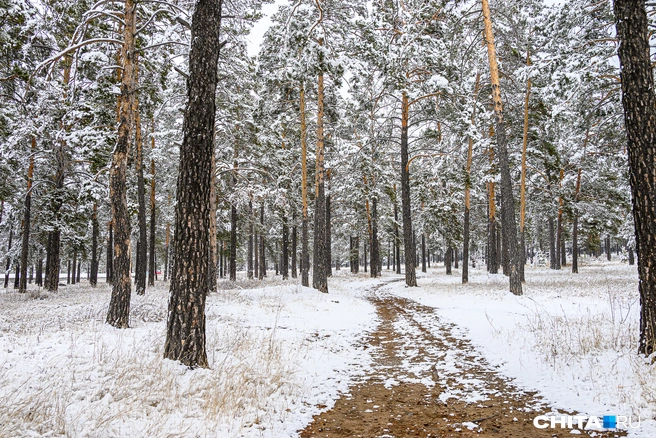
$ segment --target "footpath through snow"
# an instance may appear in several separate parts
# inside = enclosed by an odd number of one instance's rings
[[[579,275],[539,268],[528,270],[524,297],[514,297],[506,291],[506,277],[473,270],[469,285],[461,285],[458,271],[447,277],[441,268],[429,270],[418,288],[407,288],[387,271],[381,281],[339,272],[330,280],[330,295],[271,278],[264,283],[243,280],[207,298],[207,343],[211,369],[190,371],[174,362],[162,359],[168,290],[164,284],[148,291],[145,297],[133,296],[131,329],[117,330],[104,323],[109,287],[66,286],[59,294],[0,292],[0,436],[141,437],[319,437],[492,436],[515,437],[568,436],[569,429],[539,431],[531,425],[534,415],[554,412],[591,415],[641,415],[642,425],[629,436],[655,437],[656,373],[653,366],[636,356],[638,306],[635,268],[617,264],[585,266]]]

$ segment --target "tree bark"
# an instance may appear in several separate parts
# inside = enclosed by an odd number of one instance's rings
[[[236,281],[236,266],[237,244],[237,224],[238,218],[237,209],[234,203],[231,207],[231,222],[230,245],[229,272],[229,277],[230,281]]]
[[[560,268],[558,261],[557,253],[556,248],[556,234],[553,217],[549,217],[548,221],[549,231],[550,256],[550,269],[559,270]]]
[[[253,244],[254,224],[253,225],[254,218],[253,214],[252,201],[249,201],[249,230],[247,250],[247,279],[253,279],[253,252],[254,248]]]
[[[381,260],[380,257],[380,249],[378,237],[378,199],[374,196],[372,203],[372,219],[371,250],[371,255],[370,259],[371,267],[371,278],[377,278],[381,276],[380,267]]]
[[[625,128],[627,133],[630,176],[637,249],[641,310],[639,352],[648,356],[656,350],[656,196],[655,149],[656,139],[656,98],[654,94],[654,79],[650,56],[648,20],[645,9],[645,2],[626,0],[615,0],[614,6],[617,34],[620,42],[618,52],[621,67],[622,101],[624,109]]]
[[[307,171],[307,132],[305,100],[305,91],[304,84],[300,85],[300,113],[301,135],[301,156],[302,178],[301,191],[302,189],[302,220],[301,243],[301,282],[302,286],[309,287],[309,247],[308,224],[308,214]]]
[[[291,260],[291,274],[292,278],[297,278],[297,234],[296,217],[294,212],[293,220],[294,224],[292,228],[292,239]]]
[[[259,243],[259,239],[257,231],[254,234],[254,278],[261,279],[259,275],[259,271],[260,267],[259,258],[260,249]]]
[[[29,251],[29,242],[31,227],[31,206],[32,190],[34,166],[34,155],[36,151],[36,138],[34,134],[31,137],[31,151],[28,168],[27,177],[27,189],[25,198],[22,239],[21,256],[21,270],[19,286],[19,292],[24,293],[27,289],[27,271]]]
[[[313,287],[323,293],[328,293],[328,288],[326,270],[326,214],[324,176],[325,172],[324,163],[324,76],[322,71],[318,76],[317,109],[317,131],[316,154],[315,183],[315,206],[314,229],[313,274]]]
[[[131,228],[127,202],[126,176],[129,146],[132,133],[135,86],[135,57],[136,5],[134,0],[125,0],[123,43],[121,57],[123,62],[117,143],[114,149],[110,169],[110,200],[114,229],[114,257],[112,269],[112,293],[106,322],[118,328],[127,328],[129,324],[129,318],[131,291],[130,270],[131,247],[130,240]]]
[[[522,295],[522,286],[519,268],[520,258],[517,239],[517,228],[514,205],[514,198],[512,190],[512,182],[506,140],[506,130],[504,121],[497,61],[488,0],[482,0],[485,34],[488,52],[493,99],[496,119],[496,133],[497,147],[501,177],[502,207],[502,220],[503,232],[507,237],[509,260],[509,291],[516,295]]]
[[[282,245],[281,264],[280,268],[282,277],[284,280],[289,278],[289,228],[287,218],[283,213],[282,222]]]
[[[521,169],[520,190],[520,224],[519,229],[520,251],[520,273],[521,281],[525,283],[526,246],[525,248],[525,227],[526,205],[525,192],[526,194],[526,178],[527,156],[527,151],[529,124],[529,105],[531,89],[531,78],[527,78],[527,86],[524,105],[524,125],[523,136],[522,159]],[[531,67],[530,54],[527,49],[526,65]]]
[[[470,236],[470,218],[471,196],[471,169],[473,158],[473,148],[474,140],[472,136],[469,136],[467,158],[466,162],[465,201],[464,221],[463,230],[463,257],[462,280],[463,284],[468,283],[468,268]],[[474,94],[474,103],[470,120],[472,128],[475,128],[475,121],[478,95],[480,83],[480,71],[476,76]],[[430,267],[430,257],[428,262]]]
[[[89,281],[91,286],[94,287],[97,285],[98,273],[99,260],[98,249],[99,227],[97,207],[95,202],[93,206],[92,221],[92,236],[91,257],[90,270]]]
[[[4,283],[4,288],[7,289],[8,287],[9,281],[9,277],[11,265],[11,258],[8,254],[6,261],[6,265]],[[10,229],[8,243],[7,251],[8,253],[9,254],[12,247],[13,239],[13,221],[11,221],[10,224]]]
[[[166,226],[165,238],[165,242],[164,263],[164,281],[167,282],[169,275],[169,265],[170,251],[169,247],[170,243],[170,225],[168,222]]]
[[[408,95],[404,92],[402,98],[401,157],[401,179],[402,201],[403,230],[405,258],[405,281],[407,286],[412,287],[417,286],[414,255],[411,210],[411,204],[409,169],[408,132],[409,110],[409,100]]]
[[[446,275],[452,275],[452,264],[453,254],[452,247],[448,244],[445,254],[444,262],[446,270]]]
[[[332,239],[331,216],[331,196],[329,193],[326,197],[326,216],[325,220],[326,226],[326,239],[325,244],[326,254],[325,258],[326,262],[326,273],[327,277],[332,277]]]
[[[106,282],[112,285],[113,269],[113,223],[110,221],[108,224],[108,236],[106,252]]]
[[[169,313],[164,358],[178,360],[188,367],[208,367],[205,345],[205,301],[209,288],[209,240],[207,234],[210,228],[210,198],[212,178],[212,155],[214,151],[215,106],[218,77],[217,65],[219,55],[222,0],[198,0],[192,17],[191,32],[191,47],[189,55],[189,76],[187,80],[187,103],[183,125],[183,141],[180,151],[180,168],[177,186],[176,223],[174,238],[175,260],[173,266],[170,292]]]
[[[262,230],[260,234],[259,251],[259,260],[260,264],[259,269],[259,279],[262,280],[266,275],[267,266],[266,268],[265,247],[264,224],[264,203],[262,203],[260,207],[260,223]]]
[[[398,222],[399,223],[398,211],[398,207],[396,195],[396,183],[394,186],[394,228],[395,250],[395,264],[396,274],[401,275],[401,266],[400,245],[401,243]]]
[[[43,284],[43,260],[41,251],[39,251],[39,257],[36,269],[36,283],[40,288]]]
[[[154,286],[156,274],[155,242],[156,226],[156,210],[155,212],[156,205],[155,190],[156,186],[155,173],[155,166],[154,155],[151,159],[151,174],[150,197],[150,224],[149,253],[148,286]],[[154,126],[154,119],[153,122],[151,140],[151,152],[154,152],[155,147]]]
[[[74,249],[73,254],[72,268],[71,281],[72,285],[77,283],[77,257],[78,253],[77,249]]]
[[[210,293],[216,292],[217,289],[219,257],[219,246],[217,240],[217,205],[218,203],[216,165],[216,153],[213,151],[211,159],[212,160],[210,199],[210,219],[209,242],[208,251],[209,249],[208,264],[208,281]]]
[[[135,157],[137,184],[138,216],[139,239],[137,246],[138,254],[136,258],[135,273],[135,287],[137,295],[142,295],[145,293],[147,272],[147,223],[146,218],[145,195],[144,169],[143,160],[143,141],[138,98],[135,96],[133,100],[134,105],[133,109],[135,129],[136,159]],[[135,87],[139,87],[138,78],[138,56],[135,56]]]
[[[496,220],[495,183],[491,181],[487,183],[488,189],[488,246],[487,269],[492,274],[497,274],[499,266],[499,255],[497,249],[497,233]]]

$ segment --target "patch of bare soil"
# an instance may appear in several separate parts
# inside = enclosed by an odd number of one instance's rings
[[[375,361],[372,373],[360,382],[352,386],[349,393],[337,400],[333,408],[317,416],[300,434],[301,438],[324,437],[398,438],[405,437],[474,437],[535,438],[573,436],[569,429],[536,429],[533,424],[533,417],[552,411],[547,405],[533,393],[520,390],[488,364],[465,337],[457,334],[457,327],[441,322],[432,309],[410,300],[375,292],[370,299],[376,306],[380,322],[376,330],[368,335],[364,341],[367,347],[372,348]],[[626,435],[622,433],[597,433],[596,437],[613,437]]]

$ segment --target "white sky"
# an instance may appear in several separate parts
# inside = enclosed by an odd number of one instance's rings
[[[274,4],[266,4],[262,7],[262,11],[265,16],[255,24],[249,36],[248,53],[251,56],[256,56],[259,51],[261,42],[265,33],[271,25],[270,16],[277,11],[278,7],[286,3],[286,0],[275,0]]]
[[[275,0],[273,4],[266,4],[262,7],[262,11],[265,16],[255,24],[249,36],[248,53],[251,56],[256,56],[259,52],[260,47],[264,34],[269,28],[271,24],[270,16],[276,11],[280,5],[287,3],[287,0]],[[561,4],[566,0],[543,0],[546,5],[554,5]]]

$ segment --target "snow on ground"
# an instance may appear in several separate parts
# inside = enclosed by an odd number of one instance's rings
[[[443,268],[434,268],[423,278],[418,278],[419,288],[405,288],[402,283],[393,283],[383,289],[435,308],[440,317],[456,325],[462,336],[470,338],[490,363],[527,390],[536,390],[556,409],[588,415],[639,415],[642,420],[641,429],[630,431],[630,436],[656,436],[656,368],[637,355],[639,319],[639,299],[637,289],[637,268],[626,264],[597,262],[580,268],[580,274],[572,274],[569,266],[558,272],[545,268],[527,268],[524,295],[517,297],[507,291],[507,278],[500,274],[490,275],[484,270],[470,269],[470,284],[461,285],[460,271],[454,270],[453,276],[446,276]]]
[[[168,288],[163,285],[148,289],[146,296],[132,296],[131,329],[117,330],[103,322],[111,291],[104,283],[96,289],[83,285],[62,287],[59,293],[51,294],[35,291],[20,295],[12,290],[0,292],[0,436],[140,437],[173,436],[196,437],[274,437],[293,436],[310,421],[313,415],[332,406],[339,392],[347,390],[349,383],[368,369],[371,358],[356,342],[364,332],[375,325],[375,310],[362,296],[371,281],[361,278],[354,283],[338,278],[331,280],[331,294],[325,294],[287,282],[269,280],[265,283],[241,281],[241,289],[223,290],[209,296],[207,302],[207,348],[210,369],[189,370],[178,363],[162,359],[165,330]]]

